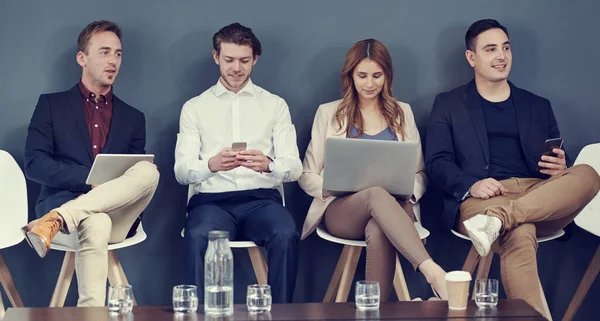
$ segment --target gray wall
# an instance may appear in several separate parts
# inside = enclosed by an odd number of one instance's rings
[[[600,2],[593,0],[569,1],[372,1],[223,1],[206,3],[202,1],[65,1],[2,1],[0,6],[0,148],[9,151],[22,166],[27,126],[39,94],[69,89],[80,79],[80,69],[75,60],[77,34],[91,20],[111,19],[124,28],[124,61],[114,90],[118,96],[147,114],[147,150],[157,155],[156,161],[161,172],[159,188],[144,217],[144,225],[150,236],[144,243],[118,252],[139,303],[145,305],[170,305],[171,286],[181,282],[181,240],[179,233],[185,218],[186,188],[177,184],[172,171],[179,113],[182,103],[216,83],[219,71],[210,58],[212,34],[227,23],[237,21],[252,27],[263,43],[264,52],[255,68],[253,82],[287,99],[298,134],[298,143],[302,156],[308,144],[313,117],[318,104],[339,98],[340,92],[339,72],[345,52],[357,40],[373,37],[381,40],[391,52],[396,68],[395,95],[412,105],[418,126],[424,129],[434,96],[468,81],[473,75],[463,55],[463,36],[470,23],[481,18],[494,17],[509,28],[515,58],[511,81],[551,100],[569,152],[575,156],[584,145],[600,140],[597,124],[600,114],[597,108],[599,74],[596,12],[600,12]],[[541,245],[538,254],[541,277],[554,318],[561,317],[598,244],[598,238],[574,227],[571,239],[565,242],[555,241]],[[53,251],[42,261],[23,243],[2,251],[26,306],[43,306],[49,303],[62,259],[62,253]],[[324,241],[313,235],[301,243],[301,260],[295,297],[296,302],[317,301],[322,299],[342,247]],[[439,198],[430,192],[424,201],[424,220],[432,235],[426,244],[433,257],[447,270],[460,268],[469,248],[469,243],[448,235],[439,225]],[[295,183],[286,185],[286,199],[300,229],[310,200]],[[243,286],[255,282],[247,254],[240,250],[236,255],[236,301],[243,301]],[[596,280],[577,316],[577,320],[600,319],[600,313],[594,304],[600,297],[600,281]],[[421,275],[412,271],[403,261],[412,296],[430,297],[431,293]],[[40,187],[29,181],[30,218],[34,218],[33,205]],[[76,304],[76,287],[73,283],[67,301],[68,306]],[[497,258],[490,276],[500,278]],[[357,272],[357,279],[364,276],[364,257]]]

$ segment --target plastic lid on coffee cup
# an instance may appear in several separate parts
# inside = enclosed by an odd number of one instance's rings
[[[445,278],[446,281],[456,282],[460,282],[471,281],[471,276],[469,272],[465,271],[453,271],[446,273]]]

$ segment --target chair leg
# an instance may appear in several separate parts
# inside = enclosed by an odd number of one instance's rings
[[[323,302],[326,303],[333,303],[337,293],[345,263],[348,257],[351,246],[345,245],[339,258],[335,269],[327,289]]]
[[[470,250],[463,266],[462,270],[468,272],[472,275],[474,272],[480,259],[479,255],[476,250],[474,246],[471,246]]]
[[[541,294],[541,298],[543,305],[543,310],[544,310],[542,314],[548,321],[552,321],[552,317],[550,311],[544,292],[541,282],[539,282],[539,286]]]
[[[71,282],[75,269],[75,252],[65,252],[64,258],[59,275],[50,303],[49,307],[63,307]]]
[[[396,256],[396,265],[394,279],[393,284],[399,301],[410,301],[411,299],[408,290],[406,282],[400,262],[399,258],[400,257]]]
[[[257,246],[253,247],[248,247],[248,251],[251,261],[257,280],[258,284],[262,285],[267,284],[268,276],[268,267],[267,265],[260,247]]]
[[[121,277],[121,274],[119,270],[119,266],[120,264],[115,252],[113,251],[108,251],[108,278],[110,285],[114,286],[117,285],[123,285],[125,284]]]
[[[475,279],[476,280],[487,279],[489,274],[490,269],[494,254],[495,253],[491,252],[486,256],[484,257],[480,257],[477,272]],[[473,289],[472,294],[472,298],[474,301],[475,297],[475,289]]]
[[[350,246],[350,250],[348,252],[348,256],[345,262],[342,273],[340,279],[340,283],[338,288],[336,297],[335,302],[346,302],[348,297],[358,262],[362,251],[362,247],[358,246]]]
[[[130,285],[126,277],[121,264],[116,254],[116,251],[108,251],[108,277],[110,285]],[[133,305],[137,305],[134,295],[133,300]]]
[[[5,310],[3,302],[1,295],[0,296],[0,320],[2,320],[4,318]]]
[[[8,297],[11,303],[12,307],[24,307],[22,300],[17,290],[11,275],[1,254],[0,255],[0,282],[5,290]]]
[[[123,267],[117,256],[117,251],[108,251],[108,282],[112,285],[129,285],[129,281],[127,280],[127,276],[125,276],[125,271],[123,271]],[[133,305],[137,305],[137,301],[135,299],[135,294],[133,297]]]
[[[571,321],[576,313],[579,307],[600,271],[600,245],[599,245],[594,256],[593,257],[590,264],[587,269],[566,311],[564,317],[563,315],[562,321]]]
[[[487,256],[483,257],[481,257],[478,266],[476,277],[476,279],[487,279],[488,277],[491,266],[491,264],[493,260],[494,254],[490,252]]]

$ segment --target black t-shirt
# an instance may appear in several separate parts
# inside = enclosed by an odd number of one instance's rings
[[[522,178],[526,178],[531,176],[528,169],[520,140],[519,131],[516,115],[515,106],[511,95],[507,100],[500,102],[490,102],[480,96],[488,136],[490,160],[489,169],[489,176],[497,180],[507,179],[513,177]]]

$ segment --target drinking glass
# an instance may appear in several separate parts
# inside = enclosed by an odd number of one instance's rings
[[[494,279],[482,279],[475,281],[475,299],[477,306],[481,308],[490,307],[495,307],[498,303],[498,280]]]
[[[173,300],[173,308],[176,313],[183,313],[185,314],[196,313],[198,307],[198,303],[197,288],[195,285],[178,285],[173,287],[172,302]]]
[[[133,303],[133,294],[131,285],[116,285],[114,286],[110,286],[108,290],[107,303],[109,312],[118,313],[128,313],[132,311]]]
[[[380,294],[379,283],[376,281],[356,281],[355,298],[355,303],[357,308],[363,310],[378,309],[380,304]]]
[[[271,293],[271,289],[269,285],[264,285],[255,284],[247,286],[247,300],[246,300],[248,311],[254,313],[262,313],[271,311],[272,300]]]

